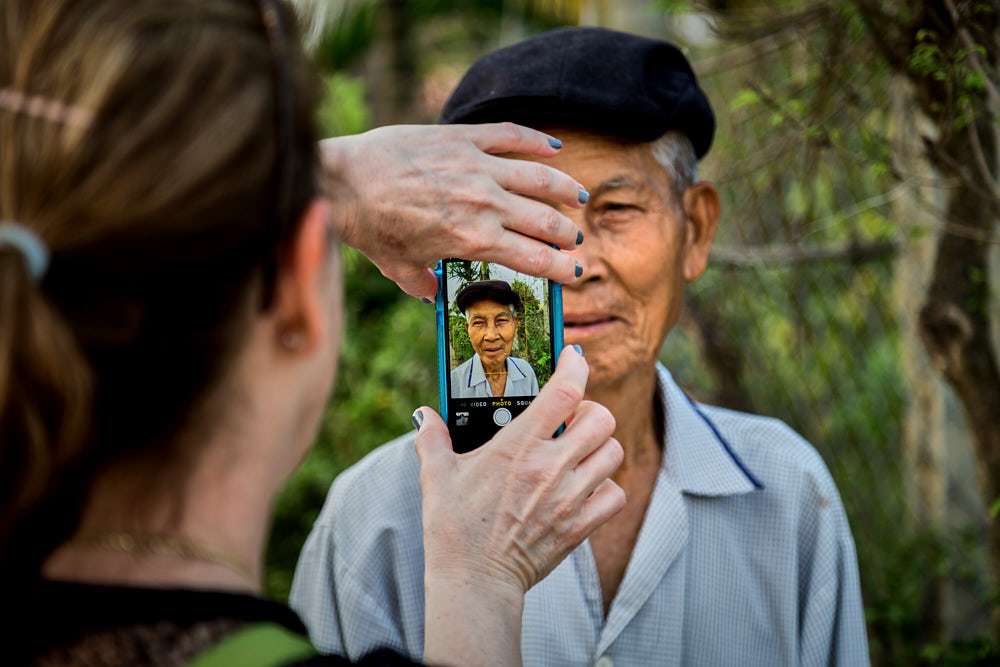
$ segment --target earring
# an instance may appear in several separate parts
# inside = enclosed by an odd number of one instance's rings
[[[280,337],[280,344],[287,350],[294,351],[300,349],[304,341],[304,337],[302,333],[296,329],[288,329],[283,332]]]

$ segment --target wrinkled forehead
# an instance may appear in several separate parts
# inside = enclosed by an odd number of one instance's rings
[[[510,305],[501,303],[490,299],[483,299],[474,302],[469,305],[466,310],[466,316],[470,319],[474,317],[484,317],[489,318],[494,317],[499,314],[512,314],[512,308]]]
[[[555,158],[541,158],[520,154],[509,154],[505,156],[541,162],[556,167],[579,179],[586,175],[594,180],[586,184],[592,197],[605,191],[627,189],[635,191],[647,191],[655,195],[669,196],[670,175],[655,155],[657,140],[641,141],[610,133],[572,125],[539,123],[534,128],[563,140],[563,148]]]

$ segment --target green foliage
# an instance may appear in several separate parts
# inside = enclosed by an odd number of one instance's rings
[[[754,89],[741,89],[734,97],[729,104],[730,111],[734,111],[760,103],[760,96]]]
[[[946,76],[944,71],[946,59],[942,50],[938,44],[936,33],[928,30],[919,30],[916,35],[917,41],[909,60],[909,68],[916,74],[920,76],[930,76],[940,81],[945,80]]]
[[[511,286],[521,299],[520,309],[517,314],[519,319],[517,336],[518,344],[516,355],[527,360],[534,370],[540,386],[546,382],[552,374],[549,365],[551,361],[551,343],[548,333],[548,313],[529,285],[522,281],[514,281]]]
[[[369,112],[364,101],[365,85],[363,80],[338,73],[327,76],[323,82],[324,94],[317,113],[318,123],[324,136],[337,136],[361,133],[368,129],[370,122]]]
[[[987,637],[975,640],[955,642],[948,644],[926,644],[921,648],[920,657],[922,663],[944,667],[992,667],[1000,663],[1000,648]]]
[[[377,16],[376,4],[367,2],[343,2],[337,19],[329,22],[315,54],[316,63],[320,68],[329,72],[339,72],[349,67],[370,48],[374,40]]]
[[[654,4],[655,8],[661,11],[668,16],[675,16],[680,15],[691,9],[691,2],[688,0],[657,0]]]
[[[938,98],[932,106],[938,113],[947,118],[955,129],[962,129],[971,122],[981,101],[986,96],[986,82],[982,72],[973,64],[975,58],[986,60],[986,50],[982,45],[973,44],[971,48],[959,48],[949,52],[941,44],[941,38],[934,30],[921,29],[916,32],[916,41],[909,58],[908,64],[911,71],[918,76],[930,78],[939,85]]]
[[[818,449],[837,483],[852,528],[857,550],[874,664],[962,664],[954,646],[939,646],[936,659],[921,655],[928,638],[929,589],[944,576],[974,581],[986,562],[980,535],[938,535],[915,526],[907,500],[911,483],[901,462],[902,421],[909,393],[901,362],[903,341],[898,325],[893,258],[857,262],[848,260],[768,262],[736,267],[712,263],[703,278],[689,288],[705,327],[692,320],[672,333],[660,355],[679,381],[708,403],[734,390],[748,410],[784,419]],[[742,249],[758,247],[844,247],[911,238],[920,230],[899,227],[890,210],[898,180],[890,149],[891,114],[885,93],[892,87],[891,73],[854,3],[835,3],[833,11],[798,31],[796,40],[741,67],[700,78],[719,116],[716,143],[701,169],[720,188],[724,210],[715,245]],[[983,93],[967,52],[949,57],[932,33],[917,39],[908,64],[913,72],[952,85],[954,118],[961,118],[962,101]],[[733,355],[738,369],[714,367],[708,342]],[[723,35],[745,20],[736,10],[731,24],[723,11],[718,21]],[[766,29],[756,22],[747,34],[770,34],[784,26],[778,19]],[[740,36],[735,45],[716,45],[711,53],[744,46],[752,38]],[[808,11],[815,3],[797,2],[796,10]]]
[[[460,363],[470,358],[475,354],[465,326],[466,321],[463,315],[457,312],[453,312],[449,314],[449,338],[451,346],[452,357],[452,363]]]

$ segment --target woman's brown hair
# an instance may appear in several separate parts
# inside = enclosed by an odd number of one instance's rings
[[[315,88],[310,67],[298,47],[290,11],[273,0],[6,0],[0,4],[0,91],[8,91],[7,104],[0,104],[0,221],[13,221],[33,231],[49,250],[52,259],[43,278],[33,281],[18,250],[0,245],[0,562],[7,569],[37,568],[42,558],[74,529],[89,483],[104,468],[127,457],[184,458],[192,453],[175,451],[177,435],[207,422],[208,396],[240,344],[253,313],[268,306],[275,273],[303,210],[316,192]],[[48,106],[9,103],[10,98],[43,100]]]

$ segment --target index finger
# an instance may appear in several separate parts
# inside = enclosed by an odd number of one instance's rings
[[[562,145],[561,141],[546,133],[509,122],[464,126],[470,140],[481,150],[490,154],[513,153],[521,153],[535,155],[541,157],[550,157],[556,154]]]
[[[506,427],[539,439],[548,440],[571,415],[583,399],[590,368],[582,355],[568,345],[560,355],[556,369],[539,393],[521,415],[516,418]]]

